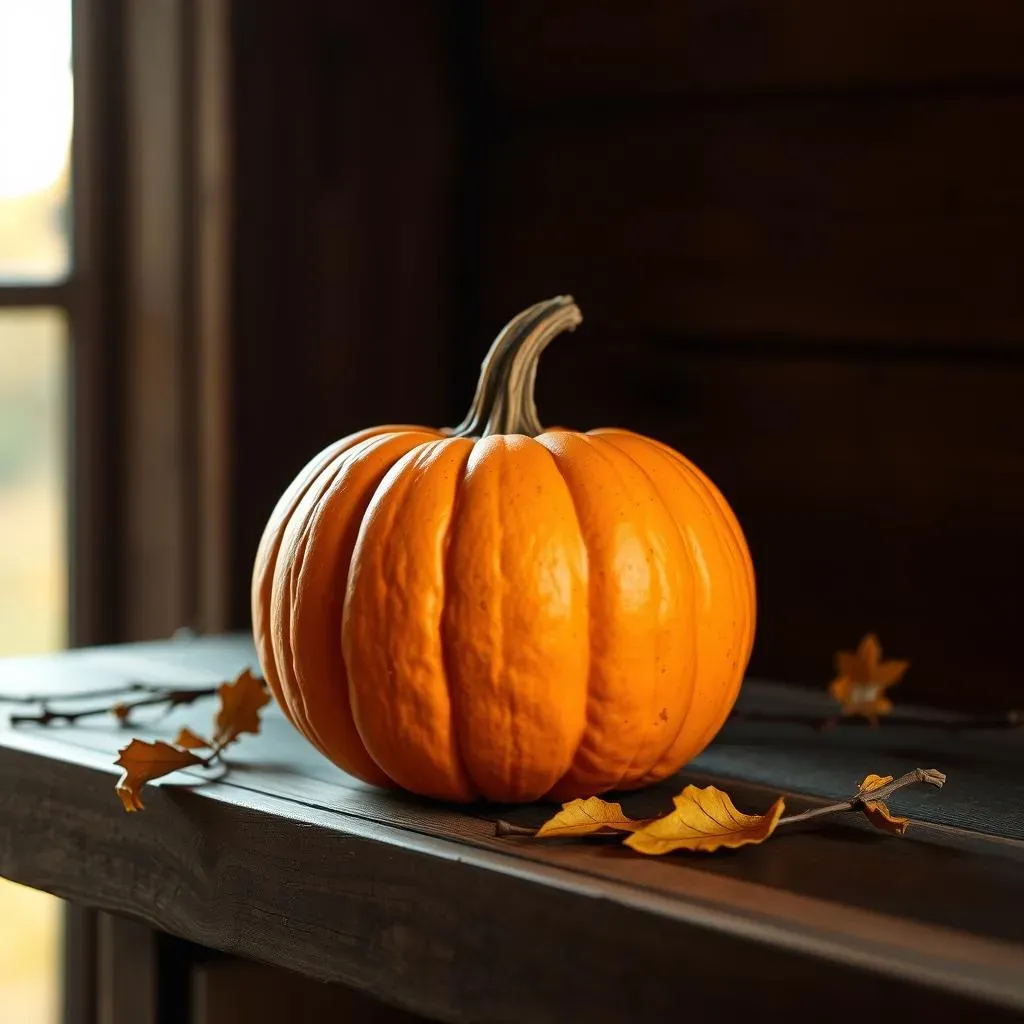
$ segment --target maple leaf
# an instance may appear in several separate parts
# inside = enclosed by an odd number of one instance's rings
[[[856,652],[841,651],[836,654],[835,663],[837,676],[830,685],[829,693],[842,707],[842,715],[860,715],[877,725],[878,718],[891,712],[893,705],[886,695],[886,690],[901,679],[911,664],[905,660],[882,660],[882,650],[876,635],[868,633],[861,641]]]
[[[763,842],[773,833],[786,804],[780,796],[764,815],[748,815],[737,810],[727,794],[713,786],[702,788],[689,785],[673,799],[675,809],[664,816],[649,822],[626,838],[625,844],[640,853],[658,855],[681,849],[696,851],[713,852],[721,847],[732,848]]]
[[[909,819],[905,817],[893,816],[883,800],[868,800],[862,799],[865,795],[894,781],[892,776],[879,776],[872,773],[864,779],[858,788],[857,804],[871,823],[881,830],[897,835],[903,835],[906,831],[909,824]]]
[[[127,746],[121,749],[115,764],[123,768],[123,772],[115,787],[117,794],[127,812],[142,810],[144,806],[139,793],[145,783],[190,766],[201,764],[202,760],[190,751],[181,749],[162,741],[149,742],[133,739]]]
[[[174,741],[174,745],[180,747],[190,750],[203,749],[207,749],[211,747],[211,743],[191,730],[187,727],[182,727]]]
[[[562,809],[536,831],[536,838],[615,834],[621,832],[633,832],[650,822],[643,820],[632,820],[625,816],[620,804],[607,802],[597,797],[591,797],[584,799],[576,799],[563,805]]]
[[[215,719],[214,747],[220,749],[233,741],[242,733],[258,734],[260,730],[259,712],[271,699],[261,680],[247,668],[232,682],[222,683],[218,688],[220,703]]]

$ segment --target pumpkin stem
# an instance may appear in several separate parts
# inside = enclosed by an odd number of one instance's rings
[[[477,388],[471,408],[465,419],[450,432],[455,436],[482,436],[517,433],[535,436],[543,432],[533,399],[538,360],[543,350],[559,334],[566,330],[573,330],[582,320],[582,315],[571,296],[559,296],[530,307],[511,320],[496,337],[483,362]]]

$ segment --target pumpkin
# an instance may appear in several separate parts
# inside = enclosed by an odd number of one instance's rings
[[[741,528],[721,493],[697,467],[665,444],[623,429],[545,430],[539,422],[532,394],[540,353],[556,335],[581,323],[581,313],[570,297],[558,297],[527,309],[503,328],[486,356],[471,412],[455,429],[385,424],[339,439],[309,462],[274,507],[259,545],[252,580],[253,631],[261,668],[275,698],[293,725],[342,770],[367,782],[454,802],[560,800],[644,786],[672,774],[701,751],[718,732],[734,704],[751,650],[755,620],[754,571]]]

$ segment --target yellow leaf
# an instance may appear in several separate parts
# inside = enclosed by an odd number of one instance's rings
[[[881,830],[902,836],[906,831],[909,824],[909,818],[892,815],[884,801],[878,800],[862,800],[859,803],[860,808],[871,823]],[[858,788],[858,796],[862,796],[893,781],[892,775],[883,777],[873,774],[866,777]]]
[[[259,711],[271,700],[262,681],[246,668],[233,682],[225,682],[218,687],[220,705],[215,718],[214,745],[219,748],[231,742],[243,733],[259,734],[260,726]]]
[[[858,785],[858,795],[860,795],[882,787],[893,781],[893,776],[889,775],[884,777],[876,774],[870,774]]]
[[[674,800],[675,809],[663,817],[650,822],[627,838],[624,842],[633,849],[644,854],[659,855],[682,849],[711,852],[721,847],[733,848],[762,842],[772,834],[785,807],[783,798],[779,797],[766,814],[748,815],[738,811],[727,794],[713,786],[701,789],[689,784]]]
[[[138,792],[145,783],[190,766],[200,764],[202,760],[189,751],[180,749],[162,741],[148,742],[135,739],[120,751],[115,764],[123,768],[123,772],[115,787],[117,794],[127,812],[142,810],[144,806]]]
[[[596,796],[585,799],[577,799],[563,805],[562,809],[542,826],[536,833],[536,838],[579,836],[594,834],[610,834],[620,832],[632,832],[645,826],[648,822],[641,820],[637,821],[627,818],[623,812],[620,804],[606,802]]]
[[[906,831],[909,824],[909,818],[892,815],[884,801],[866,801],[861,804],[863,812],[870,822],[878,828],[896,835],[903,835]]]
[[[174,741],[174,745],[180,747],[190,750],[209,748],[211,747],[211,743],[195,733],[187,727],[182,727]]]
[[[829,686],[830,695],[842,706],[843,715],[861,715],[873,722],[892,711],[893,705],[884,692],[891,686],[900,681],[911,663],[905,660],[882,660],[882,649],[875,634],[867,634],[861,641],[856,652],[841,651],[836,654],[835,661],[837,676]]]

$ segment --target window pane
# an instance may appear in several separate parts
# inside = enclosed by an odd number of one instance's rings
[[[50,282],[67,275],[69,265],[70,203],[70,147],[72,124],[71,26],[70,0],[0,0],[0,282]]]
[[[66,327],[62,313],[52,309],[0,310],[0,655],[38,653],[59,649],[66,644],[67,616],[67,586],[65,451],[66,393]]]
[[[65,479],[65,440],[67,359],[66,326],[63,314],[54,310],[0,310],[0,655],[42,653],[66,645],[68,594],[66,539],[67,501]],[[57,1024],[60,1005],[60,900],[0,879],[0,1021],[22,1024]]]
[[[0,879],[0,1007],[3,1013],[1,1020],[19,1024],[57,1024],[60,1015],[61,993],[59,976],[61,923],[61,901],[44,893]]]

